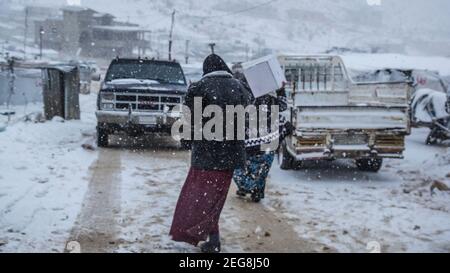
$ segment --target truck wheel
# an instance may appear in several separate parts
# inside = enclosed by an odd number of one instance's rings
[[[285,141],[283,141],[278,151],[278,159],[279,165],[282,170],[292,170],[295,162],[295,159],[291,156],[287,150],[286,145],[287,145]]]
[[[296,170],[300,170],[304,169],[304,161],[300,161],[294,160],[293,164],[293,168]]]
[[[107,147],[108,145],[108,139],[109,135],[107,134],[106,130],[99,128],[97,128],[97,146],[100,147]]]
[[[426,142],[427,145],[436,145],[437,143],[438,142],[436,137],[435,136],[434,132],[432,130],[428,136]]]
[[[363,171],[372,172],[376,172],[380,171],[381,168],[383,163],[383,159],[379,158],[367,158],[365,159],[360,159],[356,160],[356,164],[359,170]]]

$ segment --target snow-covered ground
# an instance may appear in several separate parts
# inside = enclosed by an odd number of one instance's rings
[[[63,252],[67,242],[76,239],[87,244],[86,249],[90,251],[96,250],[126,252],[194,252],[198,250],[183,244],[172,243],[167,235],[175,203],[188,168],[188,153],[174,149],[169,142],[168,146],[156,147],[150,139],[144,148],[121,141],[111,149],[90,151],[83,149],[80,145],[94,142],[95,120],[94,114],[95,94],[82,96],[82,121],[54,121],[43,123],[21,122],[9,127],[0,136],[0,252]],[[239,200],[231,193],[222,220],[225,239],[225,252],[252,251],[319,251],[366,252],[366,244],[372,241],[380,242],[383,251],[396,252],[408,251],[431,252],[450,252],[450,193],[437,191],[431,196],[430,185],[436,180],[450,185],[450,150],[446,147],[430,147],[423,144],[428,130],[416,129],[407,141],[406,160],[388,160],[380,174],[361,173],[349,162],[323,162],[311,164],[301,171],[284,172],[274,167],[270,177],[267,198],[261,206]],[[256,234],[269,230],[272,234],[278,231],[266,217],[277,217],[287,227],[294,229],[296,238],[284,238],[288,243],[303,240],[327,247],[321,248],[313,247],[304,249],[273,244],[251,246],[251,241],[265,240]],[[111,227],[111,232],[103,246],[95,239],[102,234],[97,228],[106,226],[104,233]],[[90,240],[83,239],[85,233]],[[252,215],[245,215],[247,209]]]
[[[432,196],[430,189],[434,180],[450,184],[450,149],[445,147],[429,147],[424,144],[428,131],[423,129],[415,129],[407,141],[406,159],[402,160],[388,160],[380,173],[376,174],[359,172],[353,164],[345,161],[310,163],[304,170],[287,172],[276,169],[272,172],[269,196],[275,196],[266,200],[266,205],[280,209],[301,236],[324,243],[342,252],[366,252],[367,243],[374,241],[379,242],[383,251],[394,252],[450,252],[450,192],[437,192]]]
[[[162,146],[154,146],[163,139],[144,139],[136,144],[128,139],[116,139],[117,143],[108,149],[83,149],[82,144],[94,144],[96,122],[95,115],[96,93],[81,96],[81,121],[54,121],[39,123],[18,121],[10,124],[0,135],[0,252],[64,252],[67,242],[80,241],[83,251],[132,252],[194,252],[199,250],[189,246],[171,242],[168,233],[175,204],[189,165],[189,153],[176,149],[169,140]],[[303,170],[285,172],[274,166],[269,179],[267,198],[259,205],[246,202],[235,197],[232,189],[223,215],[221,225],[224,237],[224,252],[286,252],[319,251],[366,252],[367,242],[378,241],[383,251],[396,252],[450,252],[450,192],[435,191],[433,196],[430,189],[435,180],[450,186],[450,148],[441,146],[428,146],[424,145],[428,130],[415,128],[407,140],[407,148],[404,160],[388,160],[379,174],[359,172],[350,161],[309,163]],[[430,68],[445,73],[445,66],[431,58],[429,62]],[[189,66],[194,80],[198,75],[198,66]],[[420,67],[420,63],[408,62],[408,66]],[[404,56],[400,59],[414,60],[418,58]],[[355,63],[364,63],[355,57]],[[384,55],[387,59],[393,55]]]
[[[61,251],[64,247],[68,232],[72,227],[81,205],[88,183],[89,167],[95,159],[95,155],[81,148],[82,143],[95,134],[95,117],[92,110],[95,103],[95,96],[82,96],[82,121],[71,121],[61,122],[57,119],[45,123],[21,122],[8,126],[5,132],[0,134],[0,251],[38,252]]]
[[[116,148],[94,151],[82,148],[82,144],[93,145],[96,125],[95,112],[96,94],[81,95],[81,121],[62,121],[58,119],[43,123],[25,122],[15,117],[4,132],[0,132],[0,252],[66,252],[66,242],[73,240],[83,241],[83,237],[90,236],[90,228],[108,230],[114,215],[118,215],[113,237],[107,239],[117,241],[117,249],[103,249],[107,251],[134,252],[191,252],[196,250],[191,247],[172,243],[167,235],[174,207],[188,167],[188,156],[186,152],[173,151],[173,141],[168,143],[169,150],[156,151],[152,144],[143,150],[121,141]],[[100,242],[84,249],[91,251],[99,251]],[[242,251],[238,246],[227,246],[228,251]],[[116,204],[118,208],[111,217],[109,207]],[[30,112],[30,105],[26,113],[35,112],[40,108],[37,104]],[[96,195],[103,191],[109,195],[97,199]],[[110,204],[106,200],[108,196],[114,197]],[[228,215],[226,222],[232,222],[233,217]],[[106,180],[112,184],[97,185]],[[229,224],[231,231],[235,225]],[[15,107],[21,111],[24,107]]]

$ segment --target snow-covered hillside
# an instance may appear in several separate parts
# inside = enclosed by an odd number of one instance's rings
[[[240,53],[241,57],[246,55],[246,45],[251,49],[250,55],[263,54],[268,50],[311,51],[322,51],[332,46],[346,46],[346,40],[355,38],[362,34],[360,30],[352,28],[350,21],[344,22],[349,15],[360,8],[354,7],[349,8],[348,1],[302,1],[292,0],[278,1],[244,12],[235,12],[255,7],[255,1],[239,1],[235,0],[227,1],[159,1],[151,2],[139,0],[131,1],[119,5],[124,6],[108,5],[106,0],[101,0],[86,4],[98,10],[103,9],[108,12],[115,13],[123,19],[128,19],[154,29],[160,34],[157,38],[166,41],[166,36],[172,10],[176,9],[178,14],[175,32],[177,49],[178,53],[183,53],[185,40],[191,40],[194,53],[201,53],[208,50],[206,44],[212,41],[217,43],[218,50],[225,54],[233,52]],[[361,26],[365,31],[368,26]]]
[[[272,52],[292,52],[313,53],[322,52],[333,47],[347,47],[368,50],[378,49],[382,51],[402,53],[416,53],[438,55],[450,55],[449,49],[445,46],[450,40],[450,21],[445,13],[449,6],[448,1],[439,0],[427,1],[427,5],[421,1],[383,0],[381,6],[369,6],[366,0],[339,0],[335,1],[325,0],[277,0],[273,1],[231,0],[226,1],[178,0],[159,1],[137,0],[120,1],[116,0],[102,0],[90,1],[82,0],[81,4],[99,11],[114,14],[118,19],[138,23],[152,31],[152,43],[154,51],[163,56],[167,55],[167,43],[170,24],[170,14],[176,9],[175,41],[174,45],[177,58],[182,60],[185,49],[185,41],[190,39],[190,51],[194,58],[199,58],[209,51],[207,44],[211,42],[217,42],[217,50],[231,61],[241,60]],[[10,0],[22,4],[65,5],[67,0]]]

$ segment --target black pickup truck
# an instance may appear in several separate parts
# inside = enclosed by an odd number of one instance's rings
[[[98,147],[107,147],[109,135],[123,133],[132,136],[137,136],[149,133],[170,133],[172,125],[180,116],[179,112],[171,111],[177,106],[181,106],[187,91],[187,82],[181,65],[176,62],[141,59],[116,59],[111,62],[98,95],[97,108],[96,114],[98,123],[97,127]]]

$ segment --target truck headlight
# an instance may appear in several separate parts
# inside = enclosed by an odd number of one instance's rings
[[[101,109],[104,110],[113,110],[114,108],[114,104],[112,103],[102,103],[101,105]]]

